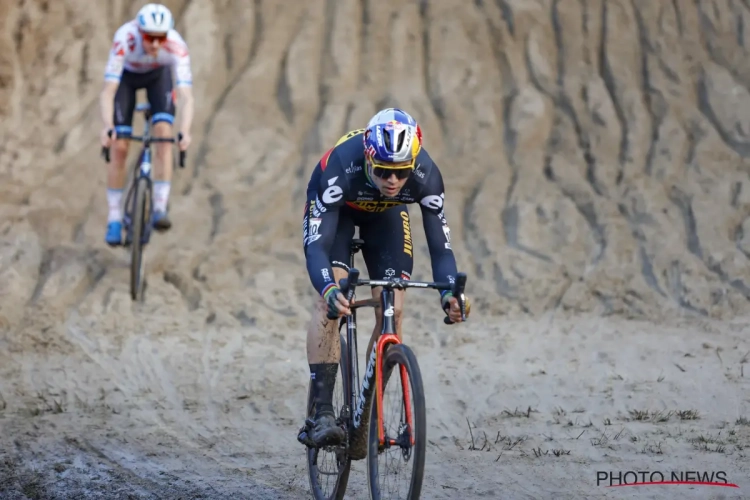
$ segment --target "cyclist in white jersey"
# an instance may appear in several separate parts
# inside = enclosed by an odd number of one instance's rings
[[[105,72],[103,89],[100,96],[101,115],[104,125],[101,135],[101,144],[107,148],[114,144],[112,161],[108,164],[107,191],[109,211],[105,242],[114,246],[122,244],[122,199],[126,177],[125,164],[129,142],[116,137],[131,135],[136,95],[136,90],[145,88],[153,117],[153,134],[158,137],[172,137],[175,112],[175,86],[178,90],[182,109],[180,150],[186,150],[191,141],[190,131],[194,109],[190,60],[187,44],[175,29],[171,12],[164,5],[149,3],[140,9],[135,19],[123,25],[116,31]],[[154,164],[154,207],[153,228],[163,231],[172,227],[167,212],[172,172],[172,151],[170,143],[156,143],[156,156]]]

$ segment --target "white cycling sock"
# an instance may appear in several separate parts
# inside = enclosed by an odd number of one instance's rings
[[[123,189],[111,189],[107,188],[107,197],[109,210],[108,219],[108,223],[115,221],[121,221],[122,217],[122,213],[121,204],[123,193]]]
[[[171,183],[168,181],[155,181],[154,184],[153,196],[154,208],[155,211],[166,211],[170,192]]]

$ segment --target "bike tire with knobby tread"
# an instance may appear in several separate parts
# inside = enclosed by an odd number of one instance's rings
[[[417,428],[411,430],[415,435],[415,444],[412,449],[412,473],[407,500],[415,500],[420,498],[426,458],[426,412],[424,390],[421,374],[415,355],[409,347],[403,344],[391,344],[386,349],[381,365],[383,376],[383,392],[389,381],[401,383],[401,378],[394,371],[395,377],[390,377],[391,371],[399,365],[403,365],[406,369],[409,382],[410,395],[413,402],[413,425]],[[378,429],[377,398],[374,390],[369,422],[367,463],[368,475],[368,486],[371,500],[377,500],[381,499],[378,477]]]
[[[307,448],[307,465],[310,490],[315,500],[342,500],[345,494],[349,477],[351,465],[351,458],[346,455],[343,465],[339,466],[338,475],[335,487],[328,497],[322,492],[318,484],[315,461],[317,457],[317,449]],[[347,404],[350,396],[350,381],[347,375],[348,359],[347,343],[343,335],[340,334],[341,350],[341,355],[339,365],[342,380],[341,389],[341,393],[343,394],[342,405]],[[312,382],[309,381],[307,405],[309,418],[313,417],[315,413],[315,409],[312,400]],[[340,413],[341,408],[337,408],[337,413]]]
[[[143,235],[145,226],[148,222],[146,219],[148,211],[146,210],[148,201],[147,196],[149,192],[149,187],[147,179],[141,178],[136,182],[133,204],[131,234],[131,277],[130,281],[131,295],[132,301],[141,300],[143,296]]]

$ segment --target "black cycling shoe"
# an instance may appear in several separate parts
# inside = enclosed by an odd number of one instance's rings
[[[162,232],[167,230],[171,228],[172,224],[170,219],[165,211],[154,211],[153,215],[152,224],[154,228],[158,231]]]
[[[344,429],[337,425],[334,415],[326,412],[319,415],[315,420],[307,419],[306,424],[300,431],[298,435],[298,441],[306,446],[316,448],[339,445],[345,440],[345,433]]]

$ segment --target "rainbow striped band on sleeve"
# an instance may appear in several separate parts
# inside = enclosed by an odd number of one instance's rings
[[[338,287],[335,283],[331,283],[324,288],[321,294],[321,295],[327,302],[328,296],[333,290],[338,288]]]

